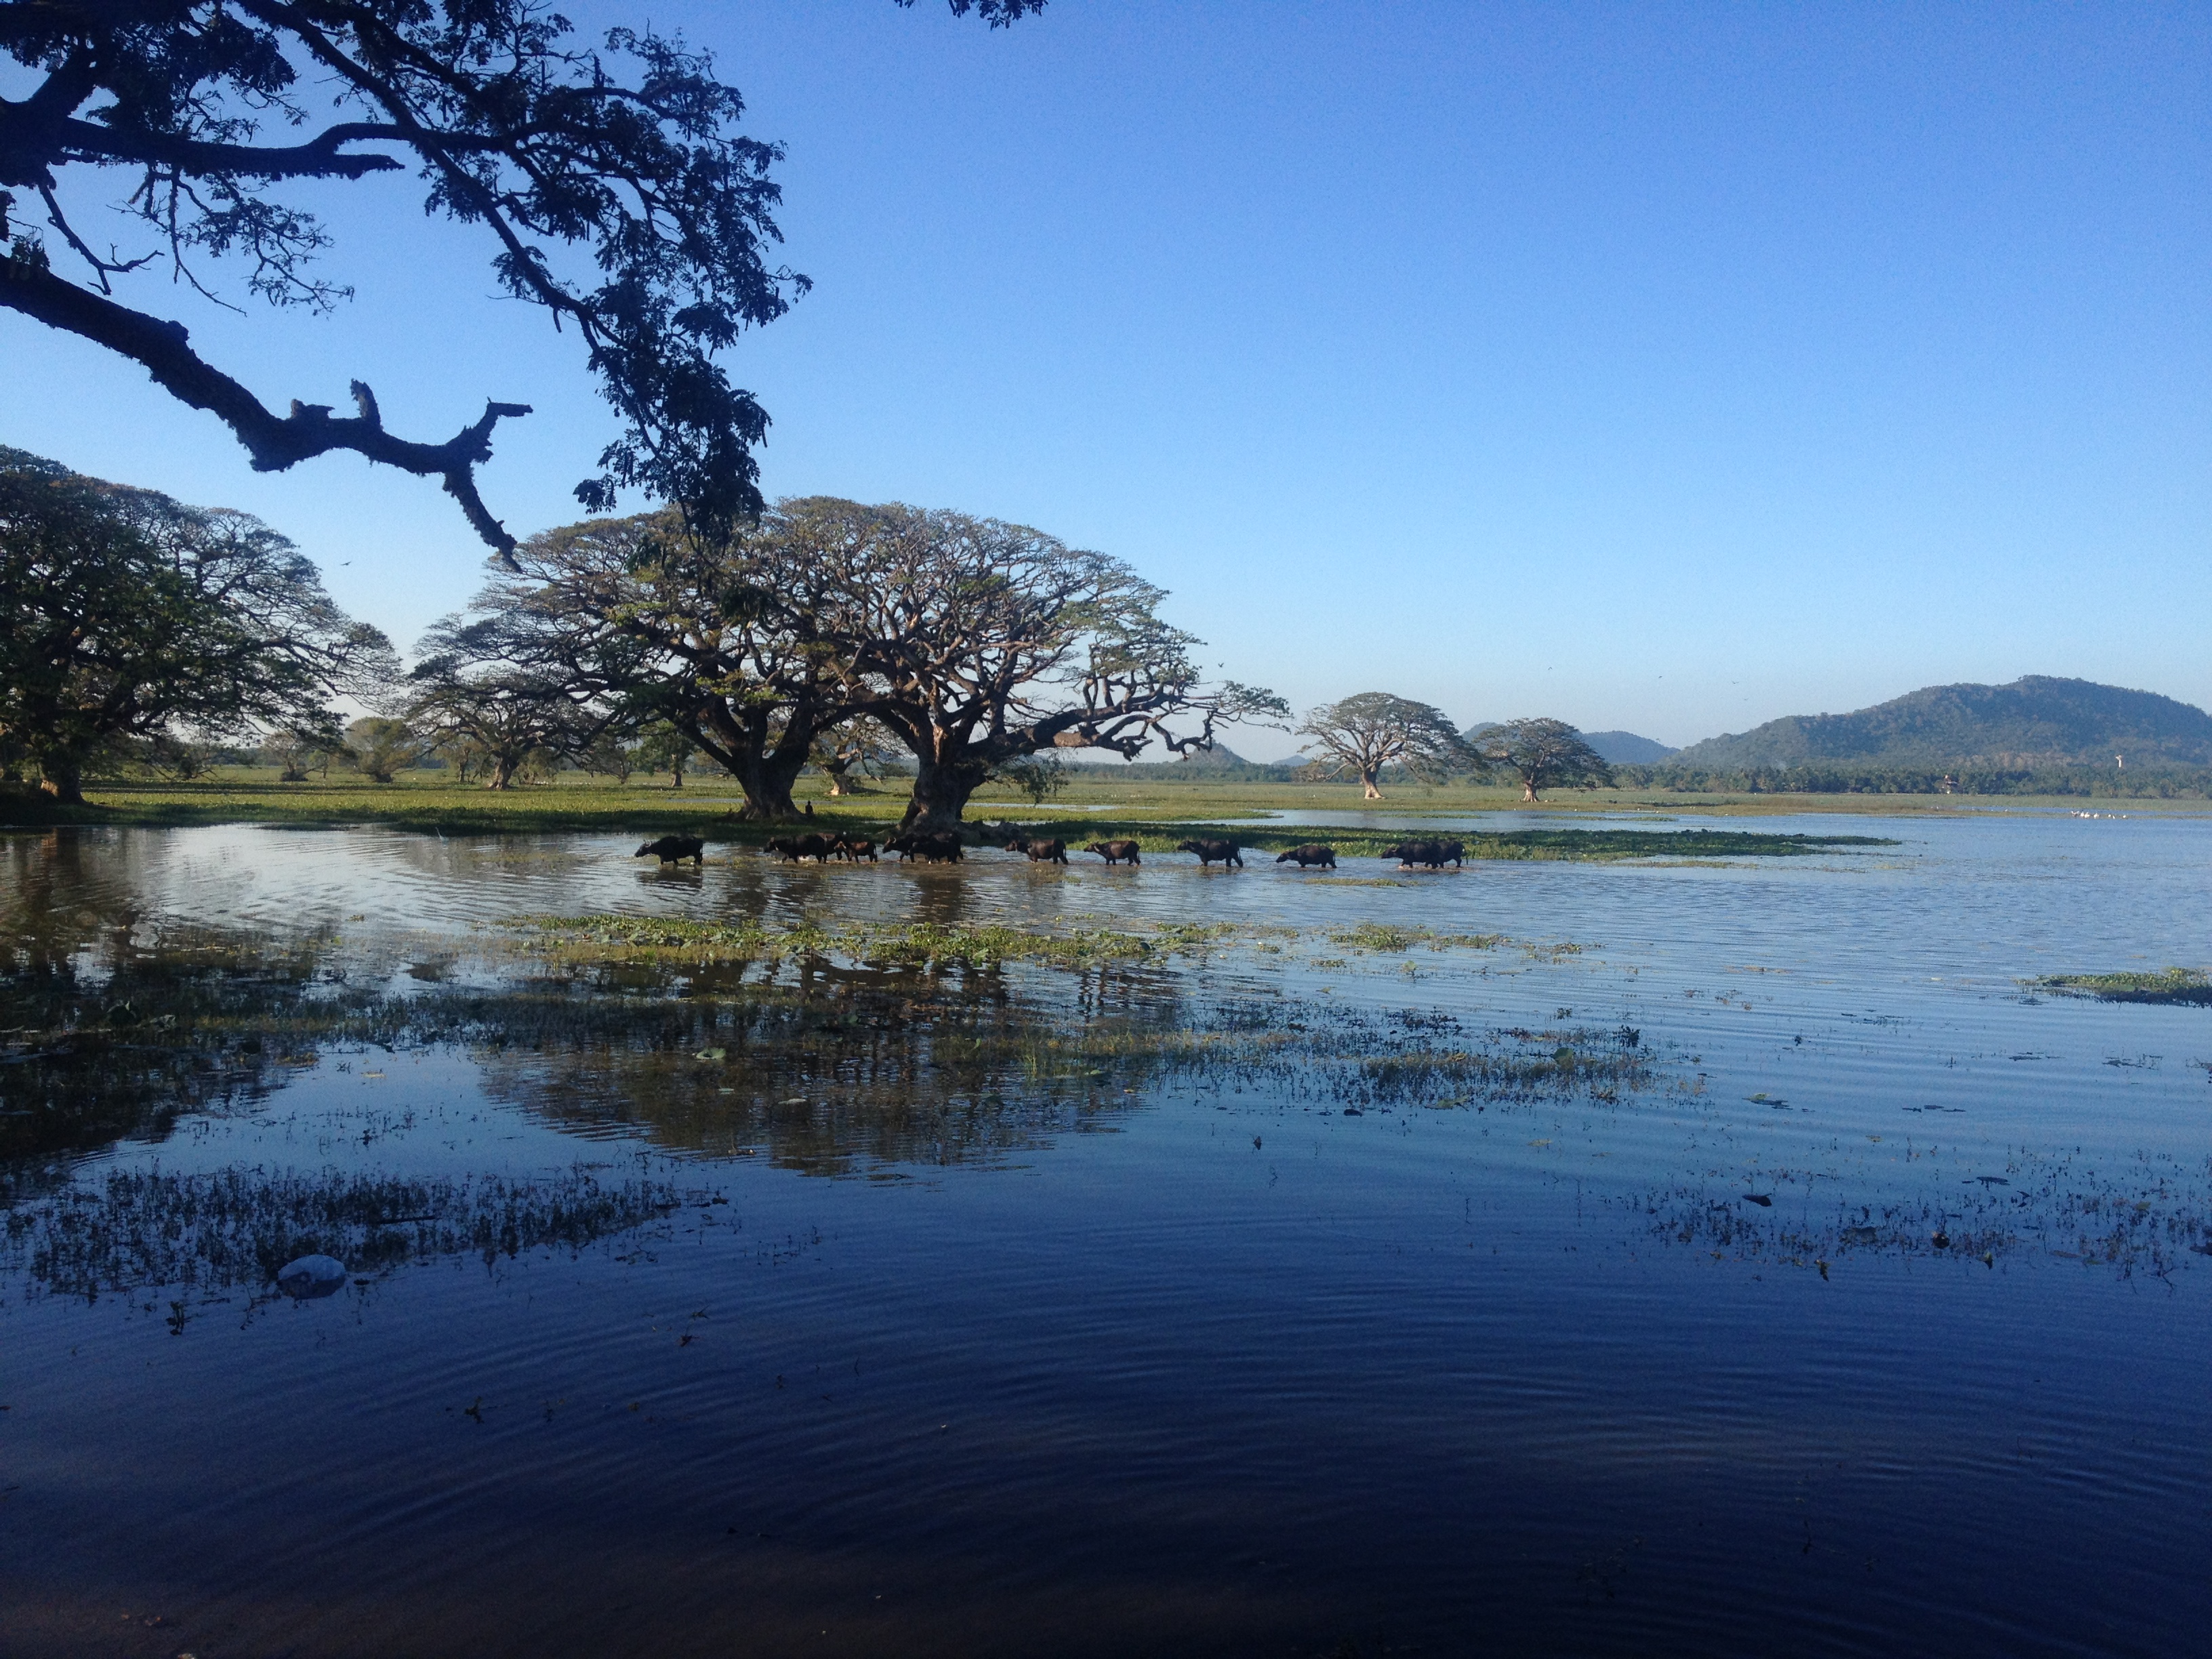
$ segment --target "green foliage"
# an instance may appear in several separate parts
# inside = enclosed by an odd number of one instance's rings
[[[1066,766],[1055,754],[1030,755],[1000,764],[991,774],[994,779],[1005,782],[1028,796],[1033,806],[1042,807],[1066,789],[1068,781]]]
[[[400,769],[412,766],[428,755],[429,746],[421,733],[405,720],[373,715],[353,721],[346,729],[346,751],[357,769],[374,783],[391,784]]]
[[[377,630],[349,622],[326,597],[313,564],[281,535],[243,513],[189,507],[162,495],[81,477],[19,450],[0,454],[0,732],[38,769],[50,793],[76,800],[87,766],[133,741],[204,742],[265,726],[325,727],[332,723],[325,698],[372,690],[394,669],[389,645]]]

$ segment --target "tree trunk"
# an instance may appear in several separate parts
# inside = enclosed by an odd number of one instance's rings
[[[841,797],[848,793],[844,781],[845,768],[830,766],[823,768],[828,787],[828,793],[833,798]]]
[[[516,763],[514,758],[505,755],[499,755],[490,757],[489,777],[485,786],[489,790],[504,791],[509,787]]]
[[[684,787],[684,763],[680,761],[672,762],[672,789],[679,790]]]
[[[41,775],[40,791],[59,804],[78,805],[85,804],[82,788],[81,771],[71,760],[57,758],[50,761],[43,760],[39,763]]]
[[[1369,800],[1377,800],[1384,799],[1377,783],[1377,773],[1371,771],[1362,771],[1359,777],[1363,786],[1363,799]]]
[[[930,833],[954,833],[959,830],[964,808],[972,793],[988,779],[989,763],[973,760],[943,764],[926,756],[916,756],[917,769],[912,796],[900,826],[902,830]]]
[[[1524,802],[1536,802],[1540,799],[1534,779],[1524,779],[1524,789],[1523,799]]]

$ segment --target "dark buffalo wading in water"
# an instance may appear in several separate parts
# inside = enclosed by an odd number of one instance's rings
[[[1030,862],[1054,862],[1064,865],[1067,862],[1065,841],[1056,838],[1026,838],[1016,836],[1005,842],[1005,851],[1024,854]]]
[[[1176,850],[1194,854],[1200,859],[1202,867],[1217,861],[1223,863],[1225,867],[1231,865],[1240,868],[1243,866],[1238,844],[1233,841],[1213,839],[1186,840],[1179,844]]]
[[[1411,868],[1417,864],[1433,870],[1449,862],[1455,867],[1463,867],[1463,845],[1459,840],[1411,840],[1384,849],[1377,856],[1385,860],[1397,859],[1402,868]]]
[[[830,839],[817,834],[809,833],[794,838],[782,837],[771,838],[764,844],[767,850],[795,862],[811,858],[826,865],[834,849]]]
[[[1275,861],[1279,865],[1294,860],[1301,869],[1314,866],[1336,868],[1336,858],[1333,848],[1324,845],[1310,843],[1291,848],[1279,854]]]
[[[884,851],[899,853],[902,861],[915,858],[925,862],[962,862],[964,857],[964,847],[958,836],[952,834],[905,833],[885,841]]]
[[[703,840],[696,836],[669,835],[640,846],[633,854],[634,858],[654,855],[661,863],[674,863],[688,858],[697,863],[703,863]]]
[[[871,838],[841,832],[831,836],[830,843],[832,854],[850,862],[856,862],[863,859],[872,862],[878,862],[876,844]]]
[[[1124,862],[1133,866],[1141,864],[1139,842],[1124,839],[1105,841],[1087,844],[1082,850],[1101,856],[1109,866]]]

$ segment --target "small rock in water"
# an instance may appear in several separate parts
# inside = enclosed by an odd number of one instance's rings
[[[1744,1195],[1745,1200],[1764,1207],[1771,1207],[1772,1201],[1771,1195],[1747,1193]]]
[[[284,1266],[276,1274],[277,1287],[297,1300],[328,1297],[344,1286],[349,1275],[343,1263],[326,1255],[311,1254],[296,1259]]]

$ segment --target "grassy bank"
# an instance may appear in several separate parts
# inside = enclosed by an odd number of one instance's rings
[[[741,796],[710,778],[678,791],[661,781],[623,785],[574,776],[499,793],[449,784],[438,774],[415,774],[388,786],[354,780],[281,785],[267,775],[239,773],[190,783],[131,783],[96,787],[84,808],[59,808],[33,794],[14,793],[0,807],[0,823],[30,829],[66,824],[171,827],[248,822],[308,825],[372,823],[447,836],[580,832],[654,836],[674,830],[701,835],[714,843],[754,845],[789,828],[739,822]],[[1355,789],[1321,786],[1154,785],[1133,787],[1126,798],[1102,788],[1073,789],[1047,809],[983,798],[971,807],[970,822],[1014,820],[1030,833],[1059,836],[1075,848],[1108,837],[1137,840],[1148,854],[1171,854],[1178,842],[1198,835],[1235,838],[1261,860],[1306,841],[1325,840],[1345,859],[1372,858],[1407,836],[1405,830],[1261,823],[1257,816],[1268,810],[1341,811],[1348,819],[1363,811]],[[1746,830],[1580,827],[1575,808],[1558,810],[1559,826],[1460,834],[1470,859],[1490,860],[1616,860],[1659,857],[1716,859],[1796,856],[1893,844],[1870,836],[1778,835]],[[815,811],[809,828],[854,830],[881,838],[896,822],[904,799],[890,790],[849,797],[803,796]],[[1414,800],[1384,802],[1390,811],[1459,814],[1518,806],[1504,791],[1437,790]]]

